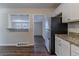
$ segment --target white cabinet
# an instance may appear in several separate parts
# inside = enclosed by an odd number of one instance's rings
[[[79,21],[79,4],[78,3],[74,4],[76,3],[68,3],[66,4],[61,4],[63,5],[62,14],[62,22],[64,23],[68,22],[72,22]]]
[[[62,21],[63,23],[72,22],[79,21],[79,3],[63,3],[58,7],[57,7],[53,14],[53,17],[59,14],[60,13],[62,13]]]
[[[62,56],[70,56],[70,43],[64,40],[62,40],[61,43],[62,52]]]
[[[79,47],[75,45],[72,44],[71,47],[71,56],[79,56]]]
[[[58,37],[55,37],[55,51],[56,55],[61,56],[70,56],[70,43]]]
[[[60,56],[62,52],[61,51],[61,39],[57,37],[55,37],[55,52],[57,56]]]
[[[71,9],[69,5],[70,4],[63,4],[62,15],[62,22],[68,22],[70,19],[71,14],[70,16],[71,12],[70,9]]]

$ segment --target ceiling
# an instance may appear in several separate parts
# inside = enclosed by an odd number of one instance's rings
[[[60,4],[58,3],[0,3],[0,7],[9,8],[55,8]]]

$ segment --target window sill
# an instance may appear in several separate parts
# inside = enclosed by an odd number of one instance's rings
[[[8,28],[9,31],[14,32],[28,32],[30,30],[28,29],[22,29],[12,28]]]

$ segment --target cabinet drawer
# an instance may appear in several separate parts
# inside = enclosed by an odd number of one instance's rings
[[[74,51],[79,52],[79,47],[75,45],[72,44],[71,46],[71,50],[76,50]]]
[[[72,44],[71,47],[71,56],[79,56],[79,47],[75,45]]]
[[[79,56],[79,53],[73,50],[71,50],[72,52],[71,51],[71,56]]]

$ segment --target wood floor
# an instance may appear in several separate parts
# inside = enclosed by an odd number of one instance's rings
[[[46,49],[44,45],[44,41],[42,37],[38,36],[35,36],[35,44],[33,48],[33,46],[27,47],[18,47],[12,46],[4,47],[0,47],[0,56],[49,56],[49,54]]]
[[[39,56],[48,56],[49,55],[45,47],[44,43],[44,39],[40,36],[35,36],[35,42],[34,51],[34,55]]]

